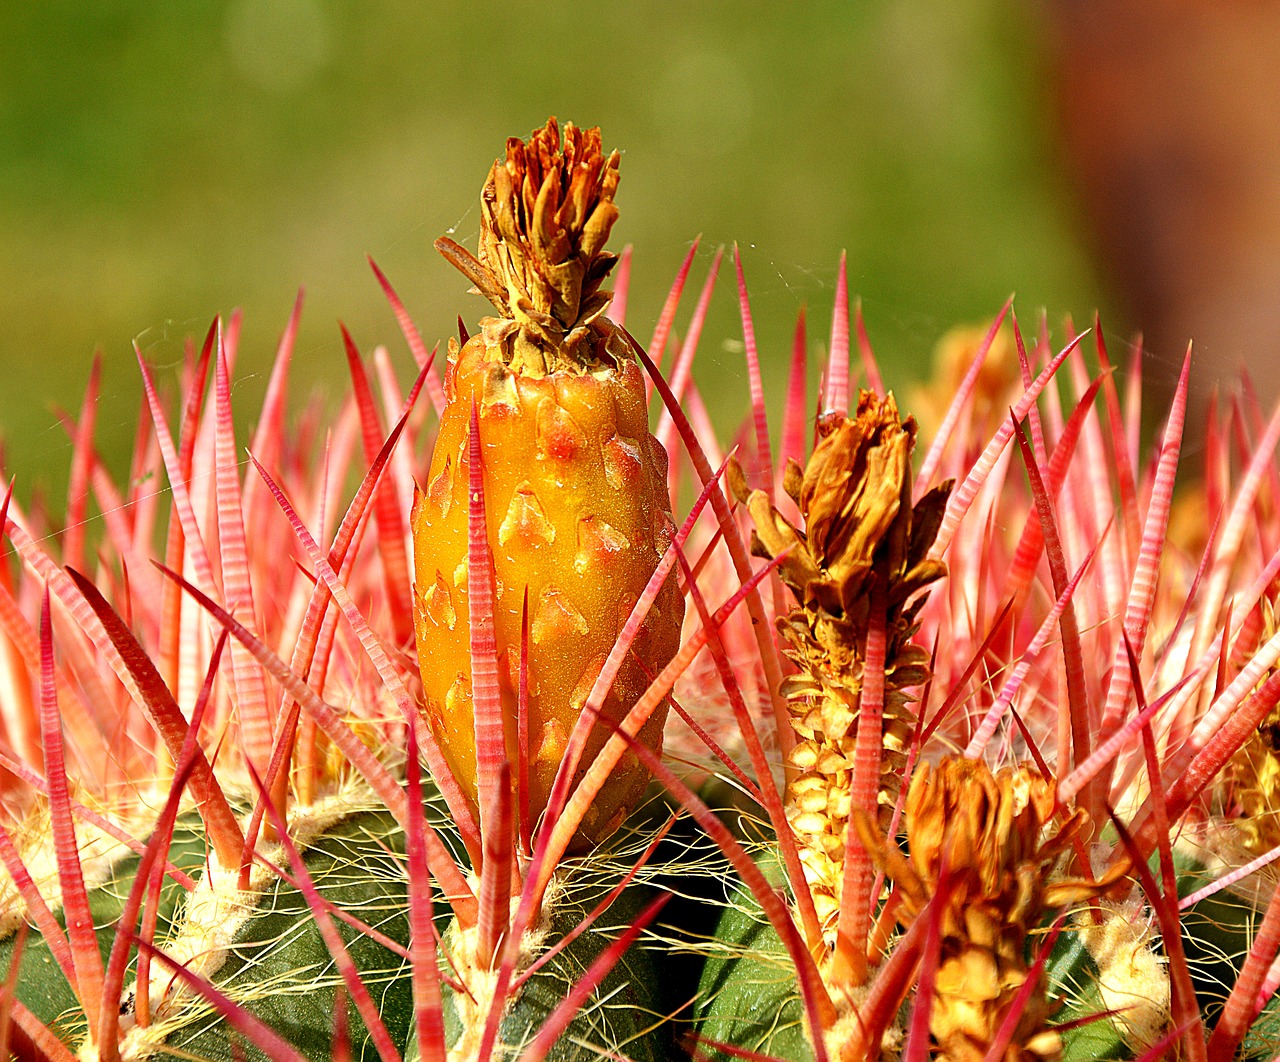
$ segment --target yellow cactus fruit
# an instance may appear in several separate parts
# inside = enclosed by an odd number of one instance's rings
[[[427,480],[414,505],[416,631],[427,717],[465,794],[477,798],[477,764],[472,699],[467,572],[469,433],[473,403],[478,423],[488,535],[495,575],[495,627],[508,759],[527,760],[529,815],[535,821],[545,806],[572,730],[611,649],[673,535],[666,475],[667,455],[649,431],[644,379],[624,336],[603,314],[610,296],[598,288],[615,259],[603,249],[615,217],[618,155],[603,156],[599,131],[565,126],[563,144],[554,118],[528,140],[509,139],[505,160],[495,161],[483,192],[479,258],[446,239],[436,245],[498,309],[462,347],[451,346],[445,384],[446,402]],[[684,606],[673,577],[665,583],[601,711],[619,721],[649,685],[644,671],[661,671],[677,650]],[[582,822],[578,844],[590,843],[612,832],[642,795],[648,776],[633,756],[626,755]],[[528,746],[518,747],[517,712],[524,604],[527,599]],[[639,733],[649,748],[660,749],[666,711],[663,705]],[[580,776],[610,734],[609,727],[597,723],[578,768]]]

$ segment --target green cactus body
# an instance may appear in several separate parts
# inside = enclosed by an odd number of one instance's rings
[[[323,1062],[331,1057],[336,990],[342,980],[301,890],[277,879],[257,899],[255,910],[239,927],[212,981],[218,988],[296,1046],[307,1058]],[[369,810],[347,817],[314,839],[303,858],[322,898],[406,948],[409,942],[403,833],[386,810]],[[334,922],[394,1041],[402,1048],[411,1034],[413,1008],[409,961],[343,921]],[[236,1037],[223,1018],[208,1006],[194,1000],[163,1024],[165,1053],[179,1053],[214,1062],[231,1062]],[[356,1060],[378,1057],[355,1009],[348,1004],[351,1045]],[[268,1061],[265,1054],[241,1043],[242,1058]]]
[[[612,969],[546,1056],[550,1062],[588,1062],[617,1055],[638,1062],[669,1062],[673,1049],[670,1024],[664,1021],[660,996],[661,966],[656,953],[634,944]],[[580,935],[529,978],[506,1007],[499,1025],[495,1058],[515,1059],[611,940],[637,917],[646,901],[655,895],[652,887],[632,885],[622,892],[590,932]],[[526,941],[537,941],[529,958],[535,958],[579,925],[610,890],[600,882],[592,881],[567,887],[554,886],[540,929],[526,935]],[[443,994],[446,1042],[455,1051],[477,1016],[469,1002],[445,984]],[[455,923],[442,941],[443,951],[458,953],[459,933]]]
[[[324,1062],[332,1057],[336,992],[342,980],[302,891],[273,876],[258,893],[219,955],[199,955],[202,972],[219,991],[274,1030],[309,1059]],[[354,806],[348,814],[327,814],[325,828],[308,841],[302,858],[323,899],[406,949],[410,938],[404,833],[385,808]],[[672,1049],[670,1027],[661,1020],[660,979],[653,954],[633,946],[595,992],[547,1057],[559,1061],[596,1059],[607,1047],[639,1062],[666,1062]],[[532,976],[506,1008],[499,1031],[502,1059],[529,1040],[614,935],[609,927],[626,927],[655,892],[650,886],[630,886],[617,897],[593,932],[581,935]],[[180,1058],[227,1062],[237,1058],[269,1060],[269,1056],[238,1035],[211,1005],[187,993],[176,993],[161,1008],[153,1025],[126,1029],[121,1044],[123,1058]],[[408,959],[341,920],[334,923],[399,1052],[412,1058],[415,1051],[411,971]],[[84,1016],[71,989],[41,936],[30,932],[25,941],[16,980],[18,1000],[74,1049],[85,1039]],[[576,927],[610,890],[609,876],[578,876],[587,884],[557,888],[531,959]],[[132,853],[112,866],[108,878],[92,887],[90,898],[104,964],[118,930],[118,921],[139,862]],[[198,818],[187,814],[178,823],[168,860],[198,879],[206,865],[206,845]],[[157,944],[164,950],[182,954],[184,890],[167,878],[158,911]],[[375,1059],[377,1051],[353,1006],[347,1005],[352,1058]],[[457,1001],[446,986],[443,1019],[452,1046],[462,1034]],[[434,919],[448,949],[459,933],[444,903],[437,906]],[[17,937],[0,940],[0,968],[9,969]],[[153,1002],[170,978],[162,968],[152,966]],[[429,818],[444,832],[444,808],[436,801],[427,803]]]
[[[714,1045],[723,1044],[791,1062],[809,1062],[815,1057],[804,1027],[804,1012],[793,964],[776,932],[749,891],[730,881],[726,886],[720,916],[708,939],[699,941],[706,954],[694,1007],[693,1030],[701,1051],[711,1059],[726,1061],[736,1057]],[[758,861],[771,884],[779,884],[784,880],[775,859],[766,857]]]
[[[1181,922],[1183,944],[1202,1016],[1210,1027],[1217,1021],[1228,993],[1236,980],[1240,966],[1252,946],[1262,921],[1271,886],[1245,879],[1240,890],[1224,889],[1199,900],[1182,912]],[[1280,1001],[1272,995],[1244,1039],[1237,1057],[1248,1061],[1274,1059],[1280,1051]],[[1221,875],[1208,870],[1199,856],[1174,850],[1179,895],[1185,897],[1216,880]]]
[[[340,977],[301,891],[279,880],[260,898],[255,913],[240,927],[213,981],[219,988],[317,1062],[331,1058],[335,996]],[[368,811],[349,817],[312,842],[304,859],[323,897],[406,948],[409,944],[407,884],[403,868],[404,834],[385,811]],[[671,1048],[670,1028],[661,1021],[656,964],[649,950],[632,946],[583,1007],[546,1057],[556,1062],[586,1062],[614,1049],[637,1062],[668,1062]],[[630,924],[654,890],[634,885],[621,893],[591,932],[578,937],[529,978],[505,1008],[499,1030],[498,1059],[514,1058],[616,933],[609,931]],[[414,1033],[411,971],[408,960],[342,922],[338,924],[343,940],[399,1052],[412,1059],[417,1049]],[[233,1037],[221,1017],[199,1003],[169,1024],[179,1026],[166,1036],[164,1049],[215,1062],[231,1062]],[[592,876],[588,884],[556,890],[531,957],[550,947],[581,922],[609,890],[608,880]],[[448,1044],[454,1049],[464,1030],[457,995],[443,985],[443,1014]],[[348,1003],[353,1058],[371,1060],[377,1057],[373,1042]],[[442,903],[435,910],[436,927],[443,933],[442,954],[454,956],[460,930]],[[243,1053],[247,1059],[268,1059],[250,1046]],[[446,961],[441,972],[454,973]]]
[[[37,932],[29,931],[25,938],[15,980],[17,999],[69,1044],[74,1044],[85,1034],[84,1016],[75,995],[43,938]],[[89,887],[89,899],[102,959],[105,964],[116,934],[118,921],[137,870],[140,856],[130,852],[108,864],[104,879]],[[206,846],[198,815],[183,815],[176,824],[168,858],[175,867],[193,876],[198,875],[205,864]],[[167,876],[162,883],[157,912],[157,938],[167,937],[175,928],[180,918],[184,889]],[[0,970],[10,971],[18,938],[11,925],[8,934],[0,942]]]
[[[243,896],[250,909],[239,911],[238,927],[224,947],[195,947],[194,964],[217,988],[292,1041],[309,1059],[330,1058],[335,988],[339,978],[304,897],[299,890],[267,873],[266,887]],[[354,809],[324,814],[325,828],[309,838],[302,857],[322,897],[404,946],[408,940],[406,877],[403,864],[404,835],[387,811]],[[125,1058],[161,1057],[182,1051],[185,1057],[215,1060],[232,1059],[233,1034],[212,1008],[187,993],[168,989],[169,973],[153,962],[150,987],[157,1020],[144,1029],[127,1022],[122,1024],[121,1050]],[[17,974],[17,999],[72,1047],[79,1047],[86,1033],[83,1011],[45,942],[37,933],[27,934]],[[383,1020],[402,1043],[407,1037],[413,1005],[406,961],[339,920],[338,925],[357,967],[380,1001]],[[90,903],[104,965],[117,934],[125,900],[135,880],[139,857],[131,852],[111,866],[109,876],[90,890]],[[189,900],[181,886],[166,877],[161,891],[156,930],[157,945],[176,954],[192,950]],[[190,813],[179,819],[167,860],[197,880],[194,896],[208,902],[200,882],[209,858],[199,818]],[[0,968],[8,969],[17,939],[13,933],[0,943]],[[364,1057],[366,1034],[353,1014],[355,1057]],[[136,953],[125,980],[126,997],[132,997]],[[200,940],[208,942],[209,927],[199,928]],[[242,1044],[247,1057],[265,1057]],[[439,821],[440,811],[428,805],[430,817]]]
[[[1062,1062],[1080,1062],[1130,1059],[1136,1056],[1122,1026],[1113,1018],[1091,1019],[1109,1009],[1100,985],[1098,964],[1081,934],[1065,931],[1058,939],[1048,961],[1046,971],[1050,998],[1058,999],[1061,1005],[1052,1018],[1056,1025],[1064,1025],[1078,1021],[1083,1023],[1063,1034]]]

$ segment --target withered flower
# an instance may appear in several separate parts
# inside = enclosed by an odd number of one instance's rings
[[[986,1057],[1030,972],[1029,942],[1050,911],[1101,894],[1116,875],[1101,881],[1051,880],[1050,873],[1085,821],[1082,810],[1046,829],[1054,808],[1054,784],[1029,765],[1002,768],[996,775],[981,761],[949,756],[934,767],[922,762],[913,774],[905,806],[907,858],[863,818],[856,819],[863,843],[893,880],[900,903],[899,920],[907,926],[923,913],[945,878],[950,882],[940,917],[941,949],[929,1025],[937,1057],[951,1062],[979,1062]],[[1032,990],[1002,1058],[1006,1062],[1041,1062],[1061,1057],[1061,1038],[1047,1025],[1054,1008],[1042,980]]]
[[[619,153],[603,154],[600,129],[566,125],[562,134],[554,118],[524,141],[509,137],[505,158],[494,162],[482,193],[479,258],[445,236],[435,246],[496,307],[505,323],[503,361],[515,372],[543,375],[577,362],[590,362],[610,329],[597,325],[612,296],[600,286],[618,259],[604,247],[619,212],[614,200],[619,181]]]

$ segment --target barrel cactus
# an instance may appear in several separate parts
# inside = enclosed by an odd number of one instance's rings
[[[555,123],[510,142],[484,182],[479,251],[437,245],[495,310],[449,344],[443,374],[386,277],[377,271],[417,369],[402,383],[385,348],[368,362],[344,332],[352,393],[336,412],[286,410],[300,303],[286,328],[246,461],[241,461],[230,408],[240,319],[219,323],[186,356],[176,405],[140,357],[147,406],[128,479],[116,484],[94,452],[96,368],[80,415],[65,418],[75,454],[63,525],[5,496],[0,525],[14,552],[0,579],[0,1059],[552,1059],[1015,1060],[1275,1057],[1280,910],[1268,864],[1277,847],[1279,482],[1273,461],[1280,416],[1265,422],[1248,390],[1207,420],[1201,478],[1180,483],[1188,371],[1146,460],[1136,356],[1120,389],[1099,329],[1054,353],[1044,325],[1029,345],[1007,307],[987,331],[948,337],[938,378],[901,404],[885,386],[841,270],[817,419],[811,420],[804,316],[798,324],[780,434],[771,436],[743,263],[734,253],[751,416],[732,454],[716,438],[690,369],[722,257],[718,251],[669,376],[659,370],[695,254],[691,250],[647,346],[625,327],[625,268],[608,294],[619,156],[605,154],[599,132]],[[853,387],[853,337],[866,386]]]
[[[525,436],[550,446],[552,488],[570,474],[598,478],[545,504],[570,551],[562,572],[526,541],[537,500],[528,490],[500,493],[525,456],[492,435],[521,423],[483,400],[468,424],[474,388],[463,380],[475,345],[453,350],[444,383],[389,283],[379,274],[418,360],[417,380],[402,390],[384,349],[375,354],[379,396],[353,340],[345,334],[354,392],[330,427],[315,408],[287,427],[285,390],[298,316],[289,322],[243,476],[229,407],[238,318],[189,352],[178,431],[172,431],[148,366],[141,365],[151,413],[127,493],[112,484],[93,452],[91,401],[78,422],[70,518],[84,520],[91,495],[109,525],[96,558],[71,531],[55,561],[35,520],[6,498],[4,520],[23,567],[4,574],[8,817],[0,827],[4,877],[5,1040],[23,1057],[146,1058],[595,1058],[610,1052],[661,1062],[675,1049],[650,951],[632,945],[665,902],[646,860],[668,827],[651,815],[623,826],[646,790],[642,772],[618,785],[626,741],[591,724],[598,704],[613,705],[614,726],[644,714],[634,728],[658,748],[670,678],[649,683],[675,656],[681,617],[663,453],[647,432],[640,370],[604,309],[605,251],[618,159],[600,156],[598,133],[567,128],[563,150],[554,121],[532,139],[527,156],[554,195],[565,194],[565,210],[522,215],[501,254],[529,253],[532,269],[560,268],[577,298],[562,349],[589,359],[565,372],[527,373]],[[423,525],[438,469],[409,521],[420,444],[433,438],[437,458],[459,476],[450,527]],[[452,622],[445,623],[433,580],[411,582],[409,556],[416,540],[420,571],[426,550],[463,547],[447,564]],[[593,401],[609,431],[568,452]],[[148,555],[161,506],[171,509],[162,560]],[[467,688],[464,726],[452,696],[434,697],[440,680]],[[343,513],[342,488],[363,460],[363,480]],[[555,606],[589,628],[567,632],[551,622]],[[435,432],[416,403],[424,391],[438,402]],[[572,236],[567,250],[529,243],[555,236],[560,225]],[[535,553],[524,575],[509,566],[519,547]],[[526,159],[518,140],[494,173]],[[527,324],[533,308],[513,295],[509,309]],[[515,347],[534,342],[517,327]]]
[[[1029,353],[1015,322],[1002,341],[999,318],[971,351],[960,385],[918,470],[902,459],[916,436],[873,370],[852,412],[842,391],[849,350],[834,342],[811,457],[735,487],[750,516],[756,553],[773,562],[790,591],[776,622],[797,671],[786,679],[785,784],[764,801],[745,884],[731,887],[717,937],[738,945],[708,948],[693,1032],[706,1057],[832,1058],[1056,1059],[1273,1056],[1273,933],[1263,813],[1268,804],[1276,654],[1270,589],[1279,568],[1267,532],[1277,418],[1254,450],[1257,407],[1236,408],[1253,426],[1236,434],[1243,475],[1233,483],[1222,424],[1210,420],[1207,478],[1175,502],[1188,368],[1150,464],[1139,461],[1137,388],[1120,399],[1100,330],[1094,342],[1103,373],[1090,378],[1077,337],[1055,356],[1043,337]],[[993,373],[985,358],[1000,341],[1018,353],[1015,373]],[[1064,410],[1051,380],[1064,364],[1075,403]],[[1206,507],[1223,515],[1214,535],[1203,522]],[[838,463],[828,449],[841,432],[849,436]],[[851,334],[839,308],[833,336]]]

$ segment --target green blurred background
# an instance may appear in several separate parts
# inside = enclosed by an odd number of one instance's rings
[[[456,313],[473,322],[486,309],[430,247],[444,231],[474,247],[479,186],[508,134],[525,135],[550,114],[603,127],[606,147],[624,152],[617,242],[636,245],[629,325],[644,338],[691,239],[702,233],[698,285],[717,243],[741,243],[771,392],[780,391],[795,313],[807,303],[816,347],[828,328],[836,265],[843,248],[889,383],[901,386],[922,372],[935,341],[951,324],[987,319],[1015,289],[1024,320],[1046,306],[1055,324],[1066,311],[1087,319],[1099,305],[1118,335],[1130,326],[1101,295],[1055,144],[1038,30],[1020,0],[841,2],[439,4],[273,0],[18,4],[0,3],[0,430],[21,497],[40,486],[58,509],[70,449],[52,409],[76,406],[96,347],[106,363],[98,442],[117,472],[124,468],[138,400],[132,341],[168,375],[181,358],[182,337],[205,331],[214,313],[246,310],[236,400],[245,415],[265,386],[264,370],[299,285],[308,291],[295,380],[336,396],[346,377],[335,319],[346,321],[363,350],[385,341],[406,371],[410,359],[364,257],[371,253],[396,285],[428,342],[451,333]],[[723,424],[742,416],[746,393],[735,304],[726,269],[705,336],[698,377]]]

